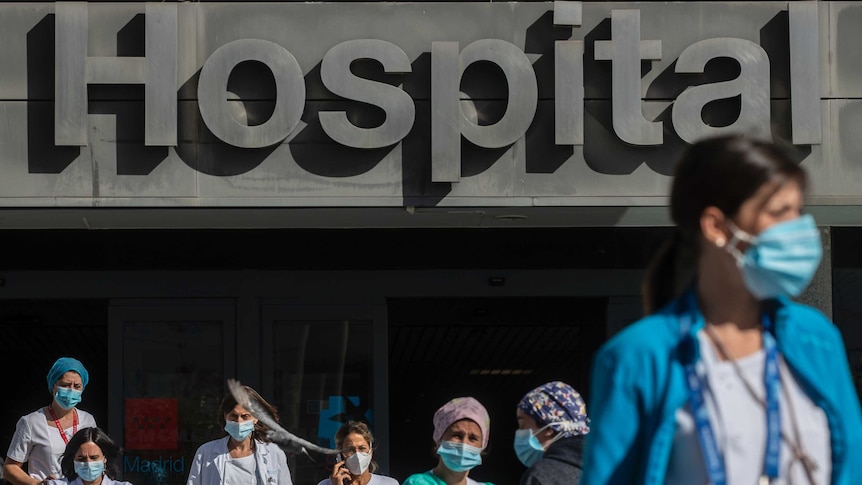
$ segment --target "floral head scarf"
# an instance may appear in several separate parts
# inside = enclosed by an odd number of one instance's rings
[[[534,419],[539,426],[551,425],[549,427],[560,433],[565,437],[589,434],[589,419],[587,415],[585,402],[579,393],[568,384],[558,381],[553,381],[538,387],[527,393],[518,404],[519,409]]]

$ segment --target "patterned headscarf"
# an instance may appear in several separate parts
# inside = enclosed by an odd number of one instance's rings
[[[444,432],[454,423],[463,419],[469,419],[475,422],[480,428],[482,432],[482,449],[486,448],[488,443],[490,427],[490,418],[488,413],[484,406],[475,399],[471,397],[459,397],[449,401],[436,411],[433,418],[434,430],[433,436],[434,442],[439,444]]]
[[[553,381],[538,387],[526,394],[517,405],[519,409],[534,419],[540,427],[550,424],[550,428],[560,433],[565,437],[589,434],[589,419],[587,415],[585,402],[579,393],[568,384],[558,381]]]

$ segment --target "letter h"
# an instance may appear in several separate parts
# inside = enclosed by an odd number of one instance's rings
[[[87,84],[145,84],[145,146],[177,146],[177,4],[146,3],[145,57],[88,57],[88,4],[80,2],[58,2],[54,5],[56,22],[55,29],[55,144],[59,146],[84,146],[88,145],[87,126],[88,101]]]

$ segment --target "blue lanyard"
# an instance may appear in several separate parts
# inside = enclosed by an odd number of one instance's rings
[[[765,354],[764,380],[766,393],[766,446],[763,471],[763,475],[771,479],[779,477],[779,470],[781,435],[781,422],[779,404],[780,384],[777,344],[769,331],[772,322],[767,314],[763,316],[764,323],[763,342]],[[684,365],[694,419],[708,474],[712,485],[726,485],[727,479],[723,458],[709,420],[704,398],[704,378],[697,373],[694,362],[690,361]],[[684,338],[696,338],[689,335],[692,317],[686,313],[680,320],[680,328]]]

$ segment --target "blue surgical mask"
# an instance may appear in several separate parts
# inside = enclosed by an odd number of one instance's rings
[[[514,444],[515,452],[519,459],[526,467],[530,467],[543,457],[545,449],[536,436],[541,432],[547,428],[565,424],[562,422],[556,422],[550,423],[538,429],[534,432],[529,429],[522,429],[516,430]],[[547,442],[549,446],[564,437],[564,433],[557,433],[552,439]]]
[[[74,468],[77,475],[84,481],[91,482],[97,479],[104,471],[104,461],[92,461],[88,462],[74,461]]]
[[[530,467],[542,458],[544,452],[544,448],[540,443],[531,429],[519,429],[515,431],[514,449],[518,458],[525,467]]]
[[[54,396],[55,400],[61,408],[68,410],[73,408],[80,403],[82,396],[82,391],[75,390],[70,388],[62,387],[58,387]]]
[[[439,444],[437,452],[446,467],[455,472],[461,472],[468,471],[481,464],[482,460],[481,455],[481,449],[462,443],[445,441]]]
[[[772,225],[756,236],[746,233],[728,221],[733,237],[724,247],[735,259],[742,272],[744,282],[748,290],[759,300],[771,299],[781,296],[796,297],[807,287],[818,267],[822,256],[822,245],[819,232],[812,215],[804,215],[794,219]],[[741,241],[746,242],[750,245],[743,254],[736,246]]]
[[[243,422],[231,421],[226,421],[225,428],[226,432],[237,441],[243,441],[251,434],[254,429],[254,420],[248,420]]]

